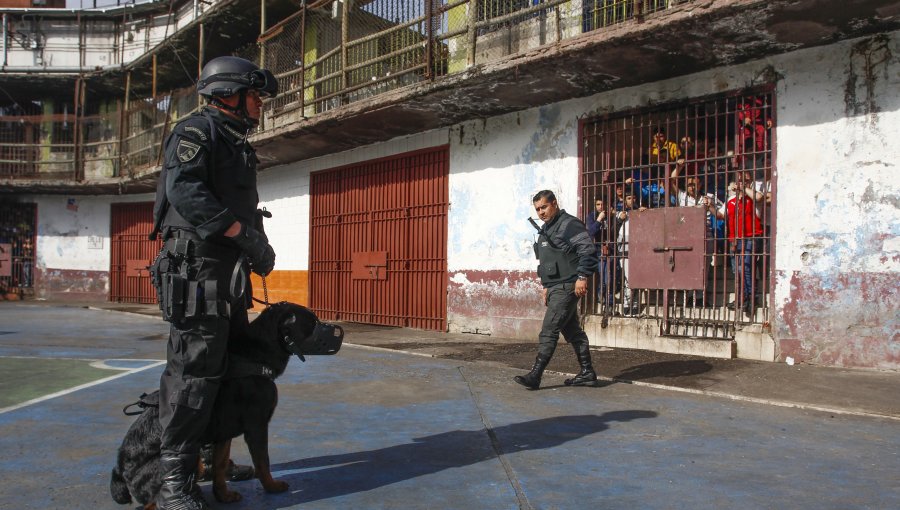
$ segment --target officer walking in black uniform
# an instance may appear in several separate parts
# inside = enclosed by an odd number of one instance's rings
[[[195,480],[201,442],[227,361],[226,352],[228,338],[246,330],[248,323],[247,308],[251,305],[247,261],[252,271],[265,277],[274,267],[275,254],[261,228],[258,206],[256,155],[246,138],[258,124],[263,98],[277,95],[277,82],[272,73],[244,59],[229,56],[212,59],[202,69],[197,92],[209,103],[174,127],[165,144],[165,158],[154,207],[155,223],[151,239],[161,232],[166,243],[151,270],[158,291],[164,318],[171,323],[167,354],[167,364],[160,381],[161,465],[162,486],[156,504],[161,509],[208,509]]]
[[[587,278],[596,271],[598,264],[594,244],[584,224],[577,218],[560,209],[554,193],[548,190],[542,190],[533,197],[533,203],[539,218],[544,224],[540,227],[531,219],[532,223],[538,230],[538,241],[533,245],[539,262],[538,272],[543,286],[543,297],[546,309],[539,338],[539,350],[532,369],[528,374],[514,377],[514,381],[534,391],[540,387],[542,375],[556,348],[560,333],[573,347],[580,366],[580,372],[573,378],[565,380],[566,385],[584,386],[597,384],[597,377],[592,366],[588,337],[580,325],[577,310],[578,299],[588,293]]]

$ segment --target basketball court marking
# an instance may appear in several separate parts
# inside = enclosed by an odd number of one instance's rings
[[[98,385],[123,377],[146,370],[165,365],[166,361],[156,360],[145,360],[115,359],[113,360],[105,360],[95,361],[89,365],[96,368],[120,371],[120,373],[52,393],[0,409],[0,414],[2,414],[48,400],[75,392],[83,389]],[[16,357],[22,359],[30,359],[25,357]],[[47,359],[45,358],[29,358],[32,359]]]

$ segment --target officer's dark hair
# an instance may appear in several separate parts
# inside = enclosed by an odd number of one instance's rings
[[[554,193],[549,190],[543,190],[535,194],[533,198],[533,204],[541,200],[541,199],[545,199],[549,202],[553,202],[557,200]]]

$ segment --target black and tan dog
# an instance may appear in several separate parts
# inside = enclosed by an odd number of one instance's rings
[[[340,349],[344,334],[340,327],[321,323],[313,312],[303,306],[282,302],[273,305],[262,312],[250,325],[248,334],[229,341],[229,370],[221,384],[204,438],[204,444],[214,444],[213,457],[209,463],[213,472],[213,495],[221,503],[241,500],[240,494],[227,489],[231,439],[243,434],[251,456],[256,476],[266,491],[272,493],[282,492],[288,489],[287,483],[273,479],[270,468],[268,449],[268,425],[277,404],[277,390],[274,380],[283,373],[292,354],[297,354],[303,361],[306,354],[334,354]],[[155,499],[161,485],[159,469],[161,428],[158,421],[157,392],[141,399],[143,411],[129,429],[119,449],[116,467],[112,471],[110,489],[113,500],[121,504],[137,501],[148,509],[155,507]]]

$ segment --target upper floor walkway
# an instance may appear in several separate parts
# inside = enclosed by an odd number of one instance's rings
[[[0,9],[3,21],[3,71],[0,82],[0,192],[111,193],[151,190],[161,156],[161,144],[172,124],[198,107],[194,84],[203,62],[220,54],[236,54],[254,60],[278,75],[281,94],[266,104],[259,132],[253,137],[264,167],[279,165],[458,123],[742,62],[805,47],[896,29],[900,24],[897,2],[864,0],[848,5],[841,1],[675,0],[315,0],[296,5],[288,0],[169,0],[90,10],[40,9]],[[754,85],[773,82],[778,76],[762,75]]]

